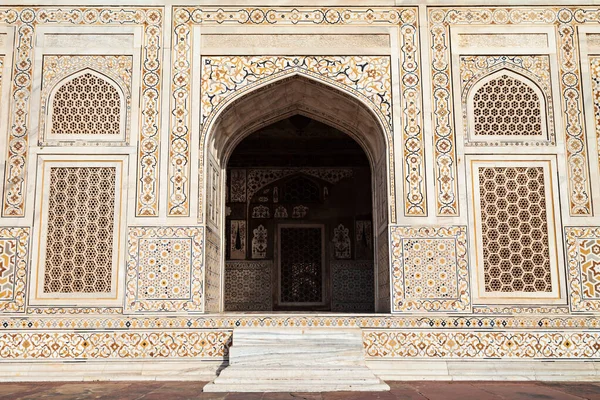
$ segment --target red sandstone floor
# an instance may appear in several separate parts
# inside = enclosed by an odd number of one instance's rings
[[[544,400],[563,399],[567,400],[588,399],[600,399],[600,383],[533,383],[509,382],[388,382],[392,388],[390,392],[345,392],[300,394],[296,393],[233,393],[227,394],[201,393],[204,383],[180,382],[111,382],[103,383],[92,382],[88,383],[0,383],[0,399],[42,399],[65,400],[85,399],[164,400],[199,399],[281,400],[286,399],[307,400],[368,399],[394,400],[398,399],[409,400],[466,400],[499,399],[522,400],[529,399]]]

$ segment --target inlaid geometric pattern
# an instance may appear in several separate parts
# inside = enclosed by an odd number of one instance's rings
[[[507,75],[502,75],[487,82],[480,87],[474,95],[473,100],[474,124],[473,135],[503,135],[507,136],[518,135],[542,135],[541,101],[536,92],[528,85],[522,81]]]
[[[51,167],[45,255],[44,284],[43,293],[111,293],[112,285],[114,225],[115,213],[116,167]]]
[[[270,311],[273,309],[272,302],[272,271],[273,265],[272,261],[227,261],[225,268],[225,278],[224,301],[225,311]]]
[[[590,76],[592,88],[592,95],[594,115],[596,137],[599,144],[600,144],[600,56],[589,56],[590,68]],[[600,153],[598,156],[598,160],[600,163]]]
[[[27,271],[27,261],[29,257],[29,228],[8,228],[0,227],[0,312],[23,312],[25,309],[25,290]]]
[[[51,134],[96,135],[109,134],[116,135],[120,134],[121,119],[125,117],[121,115],[121,98],[117,89],[105,79],[88,72],[73,78],[65,83],[55,92],[51,108],[52,117]]]
[[[160,299],[187,299],[190,295],[190,270],[192,254],[192,238],[183,239],[167,238],[151,238],[149,239],[140,239],[139,246],[139,255],[141,263],[138,267],[139,278],[138,283],[138,298],[151,300]]]
[[[136,332],[115,330],[104,332],[79,332],[5,333],[0,336],[0,346],[3,350],[0,354],[0,359],[9,360],[88,360],[151,359],[155,360],[178,359],[192,359],[211,358],[222,359],[228,355],[232,333],[227,330],[187,330],[162,330],[157,332],[150,330],[141,330]]]
[[[415,238],[403,240],[404,274],[406,285],[406,296],[413,298],[425,298],[429,299],[442,298],[456,298],[458,294],[456,292],[457,287],[455,241],[454,239],[443,239]]]
[[[588,331],[574,330],[553,332],[517,331],[502,332],[494,331],[455,331],[441,332],[429,329],[423,330],[366,330],[363,334],[363,343],[367,357],[426,359],[483,359],[492,357],[505,359],[551,359],[555,358],[584,359],[595,359],[600,357],[600,348],[597,344],[600,339],[600,334],[596,331]]]
[[[548,225],[546,214],[546,196],[543,167],[495,167],[479,167],[478,172],[480,206],[481,212],[482,245],[483,251],[485,292],[552,292],[549,246]]]
[[[332,284],[332,311],[336,312],[374,312],[374,277],[375,273],[372,262],[368,261],[336,261],[331,264]]]
[[[600,228],[596,227],[567,227],[565,230],[567,249],[568,271],[568,285],[571,309],[574,312],[600,312]]]
[[[447,312],[470,311],[470,294],[466,226],[432,227],[410,227],[392,226],[391,231],[392,259],[393,312],[422,311],[442,311]]]
[[[202,311],[204,281],[203,272],[203,240],[202,229],[191,227],[130,227],[128,237],[128,261],[127,266],[125,311],[142,312],[157,312]]]

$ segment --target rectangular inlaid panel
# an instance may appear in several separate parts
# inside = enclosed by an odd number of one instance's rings
[[[49,183],[49,203],[47,211],[45,261],[43,293],[110,293],[112,288],[113,248],[114,235],[116,167],[51,167]]]
[[[600,228],[596,227],[566,227],[565,232],[567,248],[568,274],[568,282],[571,310],[575,312],[600,312]]]
[[[158,312],[201,311],[204,297],[203,254],[203,237],[201,229],[194,227],[130,227],[128,234],[128,254],[127,273],[126,310],[136,312]]]
[[[29,256],[29,228],[8,228],[0,227],[0,312],[23,312],[25,305],[25,294],[27,263]]]
[[[264,260],[266,261],[228,261],[225,266],[225,282],[224,295],[225,311],[270,311],[273,309],[272,298],[272,274],[273,262]]]
[[[391,231],[393,299],[393,311],[397,312],[420,311],[443,311],[447,312],[470,311],[471,304],[470,299],[469,269],[467,247],[467,232],[465,226],[434,226],[412,227],[392,226]]]

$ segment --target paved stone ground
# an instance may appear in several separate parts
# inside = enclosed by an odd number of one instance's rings
[[[491,399],[524,400],[528,399],[543,400],[563,399],[567,400],[596,399],[600,400],[600,383],[576,383],[500,382],[388,382],[392,388],[390,392],[345,392],[323,393],[231,393],[227,394],[201,393],[205,383],[195,382],[104,382],[64,383],[0,383],[0,399],[43,399],[64,400],[87,399],[160,400],[207,399],[242,400],[336,400],[340,399],[355,400],[368,400],[372,399],[389,400],[467,400],[471,399],[478,400]]]

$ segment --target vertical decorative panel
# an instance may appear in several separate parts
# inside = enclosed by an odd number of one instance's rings
[[[592,95],[594,115],[596,138],[598,146],[600,152],[600,56],[589,56],[590,64],[590,69],[592,88]],[[600,153],[597,156],[599,164],[600,162]]]
[[[218,233],[209,227],[206,227],[205,256],[205,262],[206,266],[205,275],[206,298],[205,309],[206,312],[219,312],[221,299],[220,295],[221,291],[221,267],[223,258],[220,249],[220,237]]]
[[[565,227],[566,236],[568,269],[568,285],[571,309],[574,312],[600,312],[600,228],[594,227]]]
[[[389,251],[390,247],[389,242],[388,230],[387,228],[381,232],[377,238],[377,299],[377,312],[390,312],[391,307],[390,290],[391,292],[390,283],[391,275],[390,266]]]
[[[246,259],[246,220],[231,220],[230,223],[229,251],[231,259]]]
[[[246,202],[246,170],[240,169],[232,169],[230,173],[230,197],[229,201],[234,202]]]
[[[29,257],[29,240],[30,232],[29,228],[16,228],[0,227],[0,312],[25,312],[25,299],[27,272],[27,264]]]

